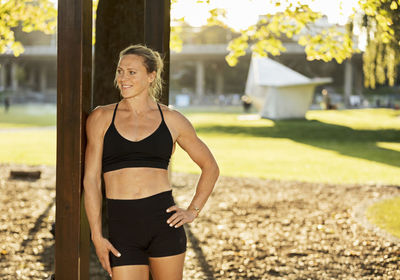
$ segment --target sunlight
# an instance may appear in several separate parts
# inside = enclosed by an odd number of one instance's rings
[[[197,27],[206,24],[209,10],[216,8],[225,8],[227,13],[225,23],[231,27],[237,30],[243,29],[256,22],[260,14],[274,13],[283,10],[285,5],[278,7],[271,3],[275,1],[261,0],[211,0],[210,4],[202,3],[196,3],[196,0],[181,0],[172,6],[171,15],[172,18],[180,18],[185,17],[185,20],[191,25]],[[349,16],[353,13],[353,9],[357,4],[357,0],[349,0],[345,1],[341,0],[332,1],[302,0],[301,3],[307,4],[313,9],[327,15],[329,23],[345,24]],[[290,2],[298,2],[296,1],[287,1]]]

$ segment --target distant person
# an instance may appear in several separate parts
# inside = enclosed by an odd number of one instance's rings
[[[5,112],[6,114],[9,110],[10,106],[10,100],[8,96],[7,95],[4,99],[4,104]]]
[[[327,110],[334,109],[334,107],[331,103],[331,100],[327,89],[323,89],[322,91],[324,106],[325,104],[325,109]]]
[[[249,112],[250,108],[251,108],[252,102],[251,98],[247,95],[243,95],[241,98],[242,102],[242,105],[245,113]]]
[[[90,226],[92,239],[98,257],[104,269],[111,275],[113,280],[130,279],[148,279],[150,270],[154,279],[182,279],[187,240],[183,225],[194,221],[205,204],[219,175],[219,168],[210,150],[198,136],[190,121],[182,114],[158,102],[162,87],[161,73],[163,68],[163,63],[159,53],[142,45],[132,45],[120,52],[115,78],[115,84],[118,88],[122,98],[119,102],[98,107],[92,111],[87,120],[86,128],[88,143],[86,147],[84,181],[84,195],[86,211]],[[197,183],[195,194],[185,210],[175,205],[168,173],[169,161],[177,142],[201,169],[201,175]],[[102,233],[102,201],[101,180],[102,174],[104,178],[109,235],[106,239]]]

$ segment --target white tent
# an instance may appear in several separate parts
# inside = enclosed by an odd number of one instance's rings
[[[268,58],[253,57],[251,61],[245,89],[245,93],[252,98],[253,105],[259,110],[261,117],[272,119],[304,118],[306,112],[309,108],[311,104],[315,87],[321,84],[329,83],[333,80],[330,78],[315,78],[311,79],[273,60]]]

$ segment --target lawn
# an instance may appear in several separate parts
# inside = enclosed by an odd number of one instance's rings
[[[314,182],[345,183],[374,183],[400,185],[400,111],[385,109],[374,109],[327,111],[309,111],[304,120],[290,120],[276,121],[252,118],[255,115],[243,114],[240,107],[220,108],[179,109],[193,124],[199,136],[210,148],[218,162],[221,170],[221,175],[230,176],[247,176],[285,180],[296,180]],[[54,126],[56,122],[55,107],[13,106],[8,114],[0,111],[0,162],[55,165],[56,157],[56,129],[21,129],[25,127],[35,127]],[[400,200],[396,198],[372,206],[367,212],[371,221],[399,236]],[[200,169],[194,164],[186,153],[178,146],[171,160],[171,170],[183,172],[199,173]],[[4,132],[4,128],[22,128],[19,130]]]
[[[227,110],[219,108],[206,109],[202,108],[185,109],[179,110],[191,120],[200,138],[209,146],[219,163],[222,175],[233,176],[249,176],[287,180],[339,183],[379,183],[400,185],[400,111],[385,109],[343,110],[339,111],[308,111],[305,120],[292,120],[274,121],[266,119],[242,118],[243,114],[240,107],[232,107]],[[55,130],[41,130],[2,132],[0,140],[1,149],[0,162],[11,162],[37,164],[55,164]],[[54,108],[47,107],[40,109],[40,113],[35,113],[35,108],[13,106],[9,114],[0,113],[0,128],[28,126],[46,126],[55,124],[55,113]],[[171,161],[171,170],[186,172],[197,173],[201,170],[194,164],[186,153],[178,146]]]
[[[0,110],[0,128],[20,128],[24,127],[47,126],[52,126],[56,125],[56,106],[48,104],[48,105],[31,104],[25,105],[13,104],[7,114],[2,107]]]
[[[367,209],[367,216],[370,221],[382,228],[383,228],[393,235],[394,235],[400,238],[400,197],[384,200],[374,204]]]
[[[380,109],[359,110],[327,111],[309,111],[306,116],[306,120],[294,120],[274,121],[265,119],[251,120],[238,120],[238,113],[222,113],[214,112],[202,113],[183,111],[188,118],[192,121],[199,135],[208,145],[213,152],[220,165],[222,174],[233,176],[250,176],[288,180],[297,180],[319,182],[342,183],[371,183],[400,184],[400,112],[392,110]],[[177,149],[172,165],[174,170],[199,173],[199,169],[181,149]]]

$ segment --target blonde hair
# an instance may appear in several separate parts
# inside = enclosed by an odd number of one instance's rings
[[[125,55],[133,54],[142,57],[144,65],[148,73],[156,72],[156,76],[154,80],[150,83],[150,94],[154,100],[159,100],[161,96],[162,92],[163,82],[162,78],[163,66],[163,61],[160,55],[157,51],[151,49],[146,46],[139,44],[134,45],[130,45],[119,53],[119,60]],[[114,81],[115,86],[118,87],[116,78],[116,74]]]

